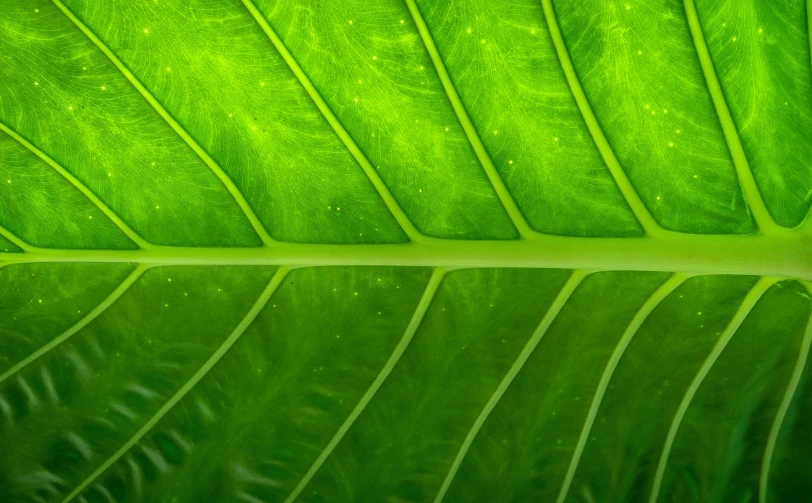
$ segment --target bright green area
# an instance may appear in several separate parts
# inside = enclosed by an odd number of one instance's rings
[[[527,222],[540,233],[577,236],[633,236],[642,231],[595,144],[604,142],[585,126],[583,105],[576,106],[573,86],[581,86],[611,149],[649,212],[665,229],[698,233],[749,233],[755,231],[703,73],[680,0],[669,0],[660,6],[623,0],[591,4],[562,0],[550,4],[562,33],[562,47],[554,45],[541,2],[416,2],[463,112],[455,110],[406,4],[353,1],[316,9],[294,0],[257,1],[253,15],[244,4],[230,1],[142,4],[130,2],[112,8],[83,0],[68,0],[63,6],[40,0],[35,4],[13,1],[0,21],[11,36],[4,38],[6,99],[0,100],[0,121],[83,183],[149,243],[181,246],[257,246],[260,241],[243,210],[255,213],[259,223],[275,240],[312,243],[389,243],[407,240],[392,215],[392,203],[426,236],[461,239],[509,239],[518,236],[471,145],[473,133]],[[749,1],[734,9],[730,2],[698,1],[700,23],[735,126],[764,201],[778,223],[790,227],[801,222],[810,206],[812,116],[805,112],[812,99],[806,13],[800,0],[778,4]],[[132,246],[98,217],[80,223],[80,198],[64,179],[39,177],[45,163],[25,175],[40,180],[2,207],[4,222],[28,239],[59,247],[112,248]],[[48,194],[72,193],[58,203],[66,231],[26,221],[52,221]],[[3,139],[3,169],[21,168],[13,139]],[[358,162],[369,166],[395,199],[382,198]],[[566,51],[575,69],[575,82],[565,79],[557,49]],[[278,48],[254,16],[264,19],[282,46]],[[475,129],[466,136],[459,113],[467,114]],[[303,73],[298,78],[281,52],[288,54]],[[230,178],[229,189],[217,176]]]
[[[3,93],[7,98],[0,101],[0,120],[52,158],[92,190],[145,238],[158,244],[248,246],[258,241],[221,184],[132,87],[109,61],[58,9],[48,2],[16,1],[5,5],[0,24],[4,33],[14,34],[0,39],[0,51],[11,56],[4,61]]]
[[[637,235],[641,228],[628,208],[604,163],[573,99],[545,24],[541,3],[535,0],[513,1],[479,1],[455,0],[447,2],[425,1],[418,2],[457,89],[499,172],[526,218],[535,229],[545,233],[584,236]]]
[[[402,242],[403,236],[370,184],[268,40],[246,10],[224,1],[195,1],[180,9],[169,3],[149,4],[127,3],[114,10],[94,2],[73,1],[67,3],[124,63],[143,84],[219,164],[232,179],[258,214],[271,235],[278,240],[304,242]],[[190,14],[196,22],[188,23]]]
[[[368,157],[418,229],[432,237],[512,239],[516,234],[480,166],[442,87],[405,4],[398,2],[380,2],[374,6],[364,0],[332,3],[328,8],[314,8],[306,0],[255,2],[336,115]]]
[[[799,0],[695,1],[699,25],[690,29],[682,1],[599,0],[449,0],[308,2],[304,0],[207,0],[103,3],[89,0],[10,0],[0,10],[0,79],[0,469],[2,502],[218,502],[649,501],[656,481],[659,501],[801,501],[812,491],[811,285],[796,278],[808,273],[808,231],[755,226],[754,193],[767,207],[755,215],[789,228],[802,223],[812,202],[812,81],[808,24],[811,8]],[[757,277],[719,275],[726,267],[784,275],[758,299]],[[702,271],[700,276],[624,269],[642,269]],[[66,250],[24,253],[25,245]],[[280,259],[281,267],[242,264]],[[702,36],[711,57],[697,56]],[[722,87],[709,92],[709,71]],[[173,265],[216,260],[226,265]]]
[[[802,221],[812,202],[812,194],[806,184],[812,177],[812,76],[808,32],[797,29],[807,24],[806,2],[802,0],[785,0],[769,2],[743,1],[697,0],[697,7],[711,54],[717,64],[717,71],[751,167],[769,209],[780,224],[791,227]]]
[[[561,0],[554,2],[560,25],[586,94],[617,156],[642,199],[655,217],[666,228],[685,232],[708,233],[747,233],[753,229],[737,181],[731,158],[707,89],[680,0],[669,0],[655,4],[632,0]]]
[[[5,202],[0,208],[0,225],[31,245],[42,247],[57,247],[87,249],[122,249],[135,248],[132,242],[90,201],[73,186],[66,183],[63,177],[46,165],[32,153],[8,135],[0,132],[0,175],[0,199]]]

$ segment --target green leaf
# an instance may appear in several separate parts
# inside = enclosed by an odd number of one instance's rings
[[[800,0],[577,0],[431,0],[315,2],[304,0],[198,0],[172,1],[8,0],[0,14],[0,501],[205,501],[558,501],[801,501],[812,491],[812,238],[812,110],[811,3]]]

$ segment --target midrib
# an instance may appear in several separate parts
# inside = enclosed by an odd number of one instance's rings
[[[812,243],[808,234],[797,230],[776,235],[726,236],[718,235],[680,235],[674,238],[588,238],[545,235],[533,240],[497,241],[433,240],[422,243],[390,244],[314,244],[276,243],[271,246],[252,248],[196,248],[156,246],[139,250],[77,250],[33,248],[23,253],[0,253],[0,261],[8,264],[39,262],[119,262],[164,265],[264,265],[318,266],[361,265],[416,266],[453,268],[500,267],[557,268],[593,270],[625,270],[678,272],[700,274],[735,274],[786,277],[812,280]]]

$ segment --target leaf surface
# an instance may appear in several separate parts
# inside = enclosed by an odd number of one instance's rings
[[[303,0],[207,0],[103,3],[86,0],[11,0],[0,11],[0,497],[10,502],[49,501],[311,501],[798,501],[811,491],[812,385],[812,252],[812,75],[808,26],[812,8],[802,0],[761,1],[433,0],[314,2]]]

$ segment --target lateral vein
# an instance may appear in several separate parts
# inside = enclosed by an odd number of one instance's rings
[[[493,163],[460,98],[443,62],[430,33],[414,0],[405,0],[407,5],[447,96],[458,119],[479,161],[499,199],[520,236],[524,239],[532,239],[536,237],[538,232],[532,229],[516,204]]]
[[[474,422],[460,447],[456,456],[433,502],[440,503],[443,499],[478,433],[512,382],[535,349],[548,329],[570,297],[589,272],[582,270],[575,270],[550,306],[539,324],[511,367],[506,374]]]
[[[669,295],[690,276],[682,273],[676,273],[669,278],[639,309],[622,335],[605,368],[597,387],[569,465],[556,502],[561,503],[565,501],[596,416],[611,379],[616,368],[625,351],[640,327],[654,309]]]
[[[402,209],[386,185],[370,162],[343,126],[282,41],[262,14],[250,0],[241,0],[244,5],[271,42],[331,127],[364,172],[405,234],[414,242],[424,242],[431,239],[421,233],[414,225]]]
[[[284,502],[291,503],[298,497],[366,407],[393,369],[409,345],[447,271],[442,268],[435,268],[431,277],[412,317],[404,332],[398,344],[377,376],[358,403],[345,420],[296,486]]]
[[[24,241],[19,238],[14,234],[10,231],[1,226],[0,227],[0,235],[7,239],[15,245],[22,250],[26,252],[34,250],[34,247],[33,247]]]
[[[53,349],[68,339],[95,319],[119,299],[143,274],[147,270],[154,266],[150,265],[140,264],[128,276],[124,281],[120,284],[100,303],[91,311],[64,332],[47,343],[13,366],[0,376],[0,383],[1,383]]]
[[[671,231],[663,229],[646,207],[630,180],[623,169],[604,133],[587,97],[584,92],[576,71],[573,65],[565,42],[559,26],[554,8],[551,0],[542,0],[541,2],[549,32],[571,92],[586,125],[598,150],[615,182],[633,213],[647,234],[652,237],[664,237],[670,235]]]
[[[794,369],[771,427],[761,467],[759,483],[759,503],[766,503],[770,469],[773,456],[779,434],[787,413],[799,386],[812,344],[812,314],[810,314],[806,329],[803,337]],[[808,282],[803,282],[807,290],[812,294],[812,285]]]
[[[122,446],[122,447],[106,460],[89,476],[64,498],[62,503],[67,503],[77,496],[137,443],[204,377],[220,360],[237,341],[259,314],[289,271],[290,267],[282,266],[276,272],[269,283],[260,295],[246,315],[232,332],[192,377]]]
[[[145,240],[127,224],[123,220],[119,215],[110,208],[92,191],[85,185],[53,159],[18,133],[5,124],[0,121],[0,131],[2,131],[26,148],[51,167],[77,189],[101,211],[132,241],[141,248],[148,248],[153,246]]]
[[[114,65],[130,83],[152,107],[201,159],[209,168],[226,188],[243,212],[264,245],[270,245],[274,242],[249,204],[232,180],[216,162],[146,88],[140,81],[98,36],[75,15],[61,0],[51,0],[63,13]]]
[[[703,363],[689,386],[678,407],[667,434],[662,452],[658,462],[650,496],[649,503],[656,503],[658,498],[670,451],[682,421],[693,398],[705,378],[737,330],[761,297],[778,279],[774,277],[762,277],[746,295],[737,311]]]
[[[782,232],[786,229],[776,223],[766,206],[754,178],[750,165],[744,152],[738,132],[730,111],[706,43],[695,5],[694,0],[684,0],[684,9],[697,54],[711,98],[726,140],[743,195],[761,232],[766,234]]]

